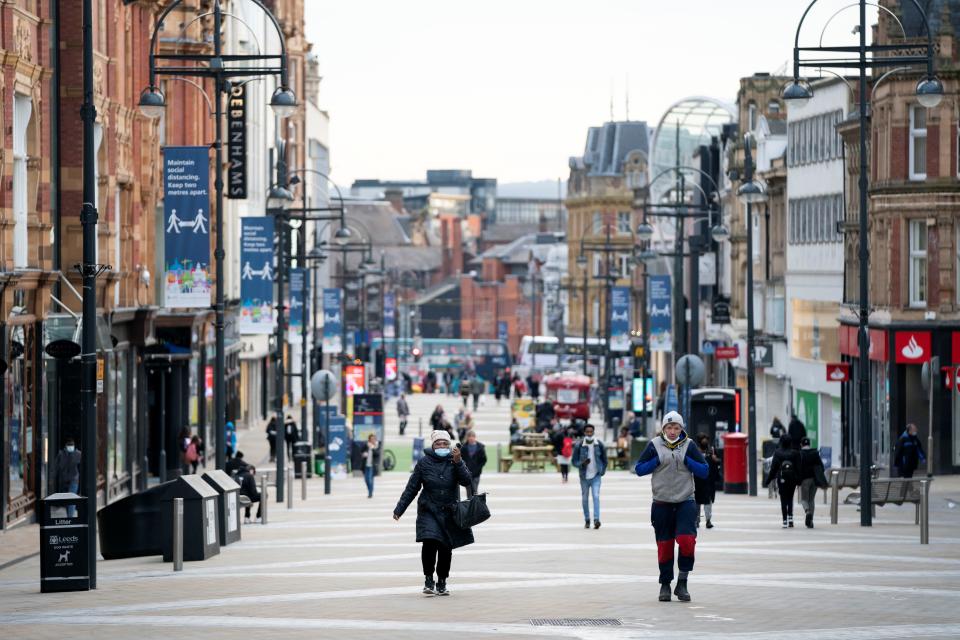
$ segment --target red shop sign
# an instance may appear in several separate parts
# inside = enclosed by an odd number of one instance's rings
[[[850,365],[847,363],[827,363],[826,368],[826,380],[829,382],[846,382],[850,380]]]
[[[721,347],[717,347],[715,351],[715,357],[719,360],[729,360],[736,359],[739,355],[739,351],[738,346],[734,345],[735,346]]]
[[[869,329],[869,360],[884,362],[888,360],[886,331],[882,329]],[[855,357],[859,356],[858,326],[842,325],[840,327],[839,341],[840,353],[844,355]]]
[[[960,364],[960,331],[954,331],[951,336],[952,354],[952,364]]]
[[[930,331],[898,331],[895,335],[895,362],[899,364],[922,364],[930,359],[932,339]]]

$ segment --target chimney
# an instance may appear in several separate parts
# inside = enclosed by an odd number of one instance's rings
[[[386,189],[384,195],[384,199],[390,203],[395,212],[399,214],[404,212],[403,193],[401,189]]]

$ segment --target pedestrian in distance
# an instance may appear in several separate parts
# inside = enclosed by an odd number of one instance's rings
[[[471,382],[471,390],[473,401],[473,412],[477,411],[478,409],[480,398],[485,389],[485,382],[479,375]]]
[[[402,392],[397,401],[397,411],[399,419],[399,435],[404,435],[410,413],[410,409],[404,394]]]
[[[810,438],[803,438],[801,442],[800,457],[800,500],[805,513],[805,527],[814,529],[814,514],[816,493],[818,487],[824,489],[828,486],[822,461],[819,450],[812,448]]]
[[[463,417],[457,430],[457,437],[460,442],[465,442],[468,432],[475,430],[475,421],[471,412],[466,412]]]
[[[568,483],[569,470],[573,453],[575,431],[570,428],[566,430],[561,430],[561,436],[557,447],[556,462],[562,478],[562,483]]]
[[[269,445],[269,461],[274,462],[276,458],[276,450],[278,430],[277,425],[276,416],[271,416],[271,417],[266,426],[266,435]]]
[[[787,431],[785,427],[778,417],[774,417],[772,421],[769,433],[772,440],[779,443],[779,440]]]
[[[698,514],[697,521],[699,526],[701,511],[706,521],[705,526],[709,529],[713,528],[712,516],[716,493],[716,484],[720,477],[719,464],[719,459],[711,445],[709,435],[702,433],[696,437],[696,443],[709,468],[708,476],[704,478],[694,476],[695,492],[695,500],[698,506]]]
[[[191,441],[191,432],[189,428],[185,426],[181,428],[181,429],[178,435],[178,452],[181,475],[186,475],[190,473],[190,464],[186,457],[187,451]]]
[[[54,467],[54,475],[56,492],[78,494],[79,486],[80,466],[82,458],[81,452],[76,449],[74,438],[67,438],[62,449],[57,454]],[[68,506],[68,517],[72,518],[76,516],[76,506]]]
[[[677,568],[679,572],[676,587],[673,592],[680,601],[689,602],[688,577],[694,566],[697,528],[697,505],[694,499],[695,489],[694,478],[706,479],[709,475],[709,467],[699,448],[690,441],[685,432],[683,418],[678,412],[671,411],[664,416],[660,433],[649,442],[635,466],[637,476],[652,474],[651,483],[653,495],[651,514],[657,545],[660,589],[659,600],[664,603],[671,600],[671,585],[674,575],[674,545],[678,546]]]
[[[907,478],[912,478],[914,473],[921,463],[926,463],[926,455],[923,449],[921,441],[918,435],[918,427],[910,422],[898,439],[894,455],[894,463],[898,470],[900,477]]]
[[[459,392],[464,410],[468,407],[469,400],[472,393],[472,382],[465,371],[460,380],[460,388]]]
[[[537,403],[539,398],[540,392],[540,385],[538,377],[536,373],[531,373],[527,379],[527,385],[530,397]]]
[[[299,431],[298,426],[292,415],[288,414],[286,417],[284,427],[284,440],[286,444],[287,457],[288,461],[292,460],[293,451],[295,443],[299,440]]]
[[[793,448],[792,438],[788,433],[781,437],[778,449],[774,453],[768,475],[762,486],[766,487],[772,482],[776,483],[781,503],[782,523],[782,528],[790,528],[794,527],[793,516],[793,499],[796,488],[800,481],[800,452]]]
[[[793,449],[799,452],[801,441],[808,436],[804,424],[800,421],[796,415],[792,415],[787,431],[787,434],[790,436]]]
[[[471,429],[466,433],[465,444],[461,449],[461,455],[472,477],[471,485],[467,487],[467,498],[477,494],[480,479],[484,466],[487,461],[487,457],[484,445],[477,440],[477,435],[475,431]]]
[[[600,516],[600,496],[601,480],[606,471],[607,465],[607,459],[605,445],[594,436],[595,429],[593,425],[587,424],[584,429],[584,437],[574,445],[572,453],[572,464],[579,469],[583,515],[585,523],[584,528],[590,529],[590,520],[589,499],[592,495],[593,505],[593,525],[595,529],[599,529],[601,525]]]
[[[254,465],[248,465],[239,470],[238,481],[240,485],[239,494],[246,497],[250,500],[251,504],[246,506],[244,516],[245,524],[249,524],[251,509],[253,503],[257,504],[257,510],[256,519],[260,520],[262,515],[262,508],[261,495],[257,487],[256,480],[256,469]]]
[[[431,445],[417,463],[393,512],[393,520],[398,521],[412,502],[417,497],[416,541],[422,543],[421,558],[424,577],[423,594],[445,596],[449,595],[447,585],[452,559],[452,550],[474,543],[474,538],[471,530],[458,528],[452,516],[459,498],[459,486],[470,487],[472,479],[470,472],[462,458],[460,450],[452,447],[446,431],[433,431],[430,436]]]
[[[443,422],[445,414],[443,406],[438,404],[428,420],[432,431],[440,429]]]
[[[363,460],[364,468],[364,477],[368,493],[368,498],[372,498],[374,489],[374,479],[379,463],[380,454],[379,445],[375,435],[371,433],[368,437],[365,447],[361,455]]]
[[[493,388],[496,405],[500,406],[501,399],[503,395],[503,374],[498,373],[494,378],[493,383]]]
[[[202,459],[202,442],[198,435],[193,435],[190,440],[185,453],[185,458],[190,467],[190,473],[195,474]]]
[[[236,454],[225,463],[224,471],[232,477],[236,474],[239,475],[239,472],[244,468],[248,466],[244,459],[244,455],[242,451],[237,451]]]

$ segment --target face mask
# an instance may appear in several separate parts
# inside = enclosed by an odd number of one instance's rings
[[[594,437],[592,436],[586,436],[586,441],[589,445],[589,443],[593,443],[594,439]]]
[[[670,444],[677,442],[679,439],[679,434],[676,436],[672,438],[670,437],[666,434],[664,434],[664,436]]]
[[[71,445],[69,445],[65,447],[66,451],[71,453],[75,451],[75,446]]]
[[[434,451],[437,456],[441,457],[445,457],[449,455],[451,451],[449,448],[443,448],[439,449],[435,449]]]

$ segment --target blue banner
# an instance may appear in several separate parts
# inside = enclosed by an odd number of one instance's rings
[[[383,302],[384,306],[383,313],[384,322],[383,331],[383,338],[386,340],[394,339],[396,336],[396,297],[394,293],[385,293],[383,297]]]
[[[274,221],[272,216],[241,218],[241,244],[240,248],[241,280],[241,307],[239,327],[241,334],[271,334],[275,328],[275,320],[273,304],[274,294],[274,253],[273,249]]]
[[[307,270],[300,268],[290,268],[289,273],[289,308],[289,342],[298,343],[302,340],[300,334],[304,321],[304,313],[306,313],[307,322],[309,323],[309,301],[308,274]]]
[[[342,479],[347,477],[346,470],[346,466],[350,445],[347,434],[346,420],[344,416],[338,415],[331,415],[329,418],[330,422],[329,427],[329,445],[331,461],[331,468],[332,478]]]
[[[343,319],[341,297],[342,299],[342,290],[338,288],[324,288],[323,293],[323,328],[322,349],[324,353],[333,354],[343,353],[342,333],[343,327]]]
[[[209,307],[211,289],[209,223],[209,147],[165,147],[164,152],[164,305],[169,308],[188,308]]]
[[[671,275],[650,275],[648,279],[648,307],[649,327],[648,331],[651,351],[672,352],[672,328],[671,293]]]
[[[506,342],[509,336],[508,325],[507,321],[497,321],[497,330],[498,340]]]
[[[631,343],[630,336],[630,287],[616,286],[611,288],[611,333],[610,350],[614,352],[629,352]]]

